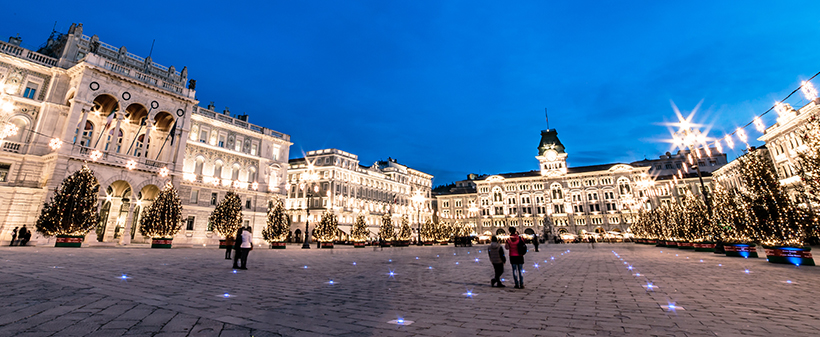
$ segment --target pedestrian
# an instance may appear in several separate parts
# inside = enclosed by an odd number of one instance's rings
[[[225,255],[225,259],[230,260],[231,260],[231,254],[233,247],[235,243],[235,239],[234,238],[229,236],[230,237],[226,237],[225,243],[226,251]]]
[[[20,237],[19,246],[26,246],[28,241],[29,241],[31,235],[29,231],[27,230],[25,225],[19,230],[18,235],[19,239]]]
[[[539,252],[539,239],[536,233],[535,235],[534,233],[533,238],[533,247],[534,245],[535,252]]]
[[[506,243],[505,248],[509,251],[510,261],[512,268],[513,279],[514,279],[516,289],[524,289],[523,280],[523,268],[524,260],[523,256],[526,252],[526,245],[518,234],[515,228],[510,228],[510,236]]]
[[[15,227],[12,232],[11,243],[10,241],[10,246],[14,246],[14,244],[16,240],[19,227]]]
[[[589,236],[588,242],[589,242],[591,248],[594,249],[595,249],[595,245],[596,239],[594,236]]]
[[[235,238],[234,245],[234,247],[233,247],[235,251],[233,261],[233,269],[237,269],[239,268],[238,263],[240,259],[241,255],[241,244],[242,246],[244,228],[240,227],[237,231]]]
[[[241,234],[242,238],[242,242],[240,247],[240,251],[239,253],[241,261],[241,265],[239,269],[246,270],[247,259],[250,251],[253,247],[252,242],[252,237],[251,228],[247,227]]]
[[[494,269],[495,277],[491,281],[491,287],[506,287],[501,282],[501,278],[500,278],[504,271],[504,265],[506,262],[506,258],[503,247],[498,243],[498,239],[494,234],[491,239],[491,244],[488,250],[489,257]]]

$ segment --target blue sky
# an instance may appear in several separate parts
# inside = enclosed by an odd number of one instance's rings
[[[820,1],[688,1],[684,2],[546,1],[273,1],[247,5],[242,2],[109,2],[36,7],[20,2],[6,6],[0,34],[22,36],[24,46],[35,48],[45,41],[56,20],[58,31],[65,32],[72,22],[83,22],[86,35],[98,34],[104,43],[128,47],[128,51],[146,57],[155,38],[153,61],[165,65],[188,66],[190,78],[197,79],[197,96],[203,106],[213,100],[220,111],[227,105],[233,113],[249,113],[251,122],[292,135],[291,159],[305,151],[335,147],[358,155],[363,165],[388,157],[436,176],[435,185],[464,179],[468,173],[504,173],[537,169],[536,150],[544,124],[544,108],[549,108],[551,128],[557,129],[569,155],[569,166],[635,161],[659,156],[672,148],[662,140],[670,137],[664,123],[674,119],[671,101],[686,112],[703,102],[694,120],[711,126],[709,136],[720,136],[748,122],[820,70],[820,15]],[[807,103],[797,95],[790,102],[797,107]],[[728,150],[730,159],[741,153]],[[749,128],[750,138],[760,134]]]

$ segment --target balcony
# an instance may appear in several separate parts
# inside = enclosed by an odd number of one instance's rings
[[[24,152],[24,147],[22,143],[15,142],[9,141],[2,141],[2,151],[14,153],[19,153]]]
[[[95,149],[79,145],[73,144],[70,155],[72,158],[116,166],[123,168],[128,168],[127,165],[132,161],[137,165],[133,168],[136,170],[146,171],[158,173],[160,169],[167,167],[173,173],[174,163],[154,160],[142,157],[134,157],[123,154],[116,153],[110,154],[106,152],[101,152],[101,157],[96,160],[91,159],[91,155]]]
[[[26,49],[18,46],[13,45],[9,43],[0,41],[0,52],[20,58],[25,59],[38,64],[50,67],[56,66],[57,62],[57,59],[35,52]]]
[[[229,116],[224,114],[220,113],[201,107],[196,107],[193,113],[213,119],[261,134],[281,139],[286,141],[290,141],[290,136],[280,132],[255,125],[249,123]]]

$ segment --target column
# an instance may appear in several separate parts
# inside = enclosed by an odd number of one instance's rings
[[[129,208],[128,213],[125,220],[125,225],[121,234],[122,235],[119,243],[122,245],[126,245],[130,244],[131,240],[130,234],[133,220],[134,212],[134,207],[137,202],[129,202]]]
[[[143,147],[144,145],[143,156],[145,158],[149,158],[149,143],[150,137],[149,139],[153,126],[153,122],[149,119],[151,118],[146,118],[146,126],[145,136],[143,140]],[[139,136],[138,134],[137,137]]]
[[[111,141],[113,142],[109,146],[107,153],[112,153],[112,151],[116,153],[116,148],[119,143],[119,135],[121,128],[121,124],[123,117],[120,113],[117,113],[116,117],[116,125],[111,134],[112,138]],[[103,139],[104,143],[107,139],[107,135],[104,140]]]
[[[83,114],[81,118],[81,120],[77,128],[78,128],[76,135],[73,137],[76,137],[76,141],[73,143],[75,144],[82,139],[82,134],[84,130],[86,125],[89,112],[88,110],[84,109],[83,110]],[[92,137],[93,139],[93,134]]]

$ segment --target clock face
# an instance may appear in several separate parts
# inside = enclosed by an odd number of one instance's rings
[[[550,149],[545,152],[545,156],[547,160],[552,161],[554,161],[557,157],[557,152],[553,150]]]

